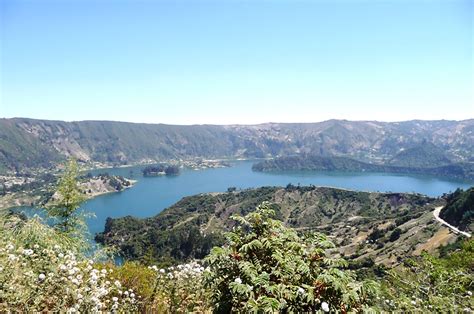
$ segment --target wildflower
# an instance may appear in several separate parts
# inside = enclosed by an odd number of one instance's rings
[[[304,294],[305,292],[305,290],[303,288],[299,287],[298,290],[299,295],[300,294]]]
[[[467,291],[468,296],[472,296],[474,294],[470,291]]]
[[[130,295],[131,298],[134,298],[135,296],[134,292],[133,294],[132,292]]]
[[[14,249],[14,246],[12,244],[8,244],[6,247],[6,250],[9,251]]]
[[[159,272],[163,274],[164,272],[165,274],[165,270],[164,269],[160,269]],[[155,267],[156,267],[156,266],[155,265]]]
[[[242,284],[242,281],[238,276],[234,281],[239,284]]]
[[[9,254],[8,257],[9,261],[13,261],[18,260],[18,256],[17,258],[14,254]]]
[[[42,273],[38,276],[39,280],[44,280],[46,278],[45,274]]]
[[[101,274],[106,274],[107,272],[107,270],[106,269],[102,269],[101,272]]]
[[[33,248],[38,249],[39,247],[38,243],[37,245],[36,243],[33,247]]]
[[[112,300],[114,302],[118,302],[118,298],[117,297],[113,297]]]
[[[33,254],[34,252],[33,250],[29,249],[24,249],[23,252],[24,255],[29,256]]]
[[[329,304],[326,302],[322,302],[321,305],[321,309],[325,312],[329,312],[330,308],[329,310]]]
[[[416,305],[416,301],[414,300],[412,300],[411,303],[412,305]]]
[[[118,288],[122,287],[121,286],[121,284],[117,279],[114,283],[114,285]]]

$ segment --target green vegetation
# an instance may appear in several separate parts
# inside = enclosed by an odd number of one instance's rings
[[[453,193],[446,196],[446,205],[440,213],[440,217],[452,225],[456,226],[462,230],[474,231],[474,187],[473,187],[464,191],[462,189],[458,189]]]
[[[60,178],[56,198],[51,201],[46,208],[48,216],[55,220],[55,228],[64,233],[70,233],[79,231],[84,225],[81,214],[77,210],[82,202],[85,200],[77,184],[77,178],[79,173],[77,163],[73,160],[69,160],[62,178]]]
[[[474,308],[474,300],[472,293],[474,286],[474,241],[462,241],[459,249],[452,252],[447,256],[440,258],[425,253],[420,257],[406,260],[400,266],[388,271],[382,278],[382,292],[384,297],[378,299],[378,307],[386,311],[420,312],[456,313],[463,312],[471,312]]]
[[[408,121],[400,123],[362,122],[332,120],[318,123],[298,124],[267,124],[252,126],[226,126],[200,125],[184,126],[155,124],[140,124],[104,121],[69,122],[25,119],[0,119],[0,172],[49,167],[72,155],[80,162],[98,162],[110,165],[120,165],[153,160],[157,161],[202,158],[208,159],[231,158],[261,158],[293,155],[299,153],[313,155],[342,156],[363,160],[372,163],[390,159],[399,166],[430,168],[444,166],[443,154],[433,155],[434,150],[427,146],[421,150],[413,149],[424,143],[432,143],[454,162],[469,162],[474,154],[471,132],[474,120],[456,121]],[[416,159],[414,164],[409,157],[413,155]]]
[[[253,212],[244,217],[233,217],[238,224],[233,231],[227,234],[227,241],[225,247],[215,247],[206,259],[210,269],[205,276],[206,284],[210,287],[212,300],[217,312],[226,313],[238,311],[249,312],[289,312],[340,311],[344,312],[361,310],[375,295],[377,288],[376,282],[357,282],[351,272],[342,269],[348,264],[343,260],[327,256],[327,249],[335,247],[324,235],[311,233],[300,237],[294,230],[284,227],[280,221],[271,218],[275,214],[269,203],[263,203]]]
[[[161,164],[161,165],[150,166],[146,166],[142,171],[144,176],[149,176],[168,175],[177,175],[181,172],[180,171],[179,167],[175,165],[165,165]]]
[[[387,164],[388,165],[362,162],[351,158],[345,157],[310,155],[303,155],[301,156],[281,157],[270,160],[261,161],[253,165],[252,169],[255,171],[269,172],[274,171],[302,171],[306,170],[319,171],[335,171],[358,172],[380,172],[393,173],[416,174],[429,175],[474,180],[474,164],[470,163],[452,163],[440,166],[432,166],[428,158],[427,161],[423,161],[424,155],[416,158],[421,162],[409,161],[411,165],[423,163],[427,167],[413,166],[402,166]]]
[[[116,219],[107,219],[104,232],[96,235],[96,240],[101,243],[116,247],[126,258],[142,260],[146,258],[167,263],[188,260],[194,258],[202,258],[207,255],[212,247],[223,243],[223,232],[231,230],[235,223],[230,217],[235,214],[245,215],[266,200],[271,203],[278,219],[282,220],[285,225],[300,230],[311,230],[328,233],[337,240],[337,245],[344,245],[348,255],[352,255],[360,242],[342,241],[359,237],[365,242],[365,232],[377,229],[380,224],[390,221],[394,229],[396,220],[402,218],[412,223],[404,231],[421,225],[425,228],[429,228],[425,221],[433,220],[430,210],[443,201],[415,194],[391,193],[367,193],[320,187],[288,185],[286,188],[268,187],[221,193],[203,194],[187,197],[153,217],[145,219],[141,219],[128,216]],[[383,256],[391,254],[405,256],[404,250],[397,245],[387,247],[383,254],[368,243],[359,250],[360,255],[365,253]],[[403,245],[416,245],[428,239],[433,233],[427,229],[427,233],[417,231],[417,236],[408,238]]]
[[[337,209],[324,208],[327,214],[333,216],[338,213],[338,204],[333,197],[344,196],[352,205],[357,199],[360,203],[350,214],[365,212],[366,203],[376,201],[381,208],[378,213],[393,214],[408,204],[421,206],[432,199],[414,195],[392,194],[384,195],[327,189],[322,192],[314,187],[267,188],[238,192],[232,191],[218,195],[218,206],[206,195],[186,198],[181,205],[167,210],[159,226],[163,230],[177,230],[193,219],[199,220],[199,215],[190,220],[188,214],[209,213],[232,217],[223,223],[231,229],[209,255],[203,253],[203,259],[180,264],[168,259],[169,266],[161,268],[153,264],[156,256],[147,252],[141,262],[126,261],[122,266],[112,264],[112,257],[107,250],[100,249],[92,256],[81,225],[77,207],[81,194],[76,180],[77,168],[75,162],[69,162],[58,186],[54,210],[47,211],[56,222],[52,227],[37,217],[29,219],[19,214],[4,213],[0,214],[0,312],[87,312],[156,313],[303,312],[471,312],[474,307],[472,292],[474,285],[474,241],[459,241],[443,249],[441,258],[424,253],[419,257],[409,258],[392,268],[382,267],[369,258],[348,262],[337,255],[337,248],[322,233],[286,227],[281,220],[289,214],[286,205],[289,199],[308,199],[309,193],[315,193]],[[145,222],[128,217],[128,221],[140,231],[150,232]],[[391,232],[390,241],[399,242],[404,235],[385,222]],[[206,237],[203,226],[211,227],[210,220],[202,220],[195,224],[196,230]],[[227,204],[222,197],[232,200],[239,199],[239,207]],[[279,203],[261,203],[262,198],[279,199]],[[405,229],[407,224],[402,221],[399,229]],[[300,207],[301,203],[291,202],[291,206]],[[168,233],[170,243],[176,240]],[[170,251],[162,250],[166,255],[170,257]],[[181,243],[195,244],[195,240]],[[251,208],[256,201],[261,205]],[[378,240],[387,235],[377,235]],[[194,258],[193,254],[188,254],[188,259]]]
[[[388,163],[389,164],[394,166],[416,168],[430,168],[443,166],[448,165],[453,163],[446,155],[444,150],[438,147],[431,143],[426,142],[426,140],[420,144],[413,147],[408,148],[395,155]]]

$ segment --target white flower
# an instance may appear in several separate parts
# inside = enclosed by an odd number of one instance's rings
[[[114,302],[118,302],[118,298],[117,297],[113,297],[112,300]]]
[[[102,269],[101,272],[102,274],[106,274],[107,272],[107,270],[106,269]]]
[[[239,284],[242,284],[242,280],[238,277],[233,281]]]
[[[14,248],[15,247],[11,244],[8,244],[6,247],[7,251],[13,250]]]
[[[77,296],[78,299],[82,299],[83,297],[83,295],[79,293]]]
[[[470,296],[474,295],[473,294],[471,291],[467,291],[467,294]]]
[[[38,243],[37,245],[36,243],[33,247],[36,249],[40,248],[39,247]]]
[[[44,280],[46,278],[45,274],[42,273],[38,276],[39,280]]]
[[[164,269],[160,269],[159,272],[163,274],[164,272],[165,274],[165,270]],[[155,267],[156,267],[156,266],[155,265]]]
[[[134,292],[133,294],[132,292],[130,295],[131,298],[134,298],[135,296]]]
[[[411,303],[412,305],[416,305],[416,301],[414,300],[412,300]]]
[[[299,287],[298,290],[299,295],[300,294],[304,294],[305,292],[305,290],[303,288]]]
[[[18,256],[17,258],[14,254],[9,254],[8,257],[9,261],[13,261],[18,260]]]
[[[121,286],[121,284],[117,279],[114,283],[114,285],[118,288],[122,287]]]
[[[24,255],[29,256],[33,254],[34,253],[33,250],[29,249],[24,249],[23,252]]]
[[[322,302],[321,305],[321,309],[325,312],[329,312],[330,308],[329,310],[329,306],[327,302]]]

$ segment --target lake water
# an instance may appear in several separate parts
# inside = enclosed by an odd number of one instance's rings
[[[453,191],[457,188],[468,188],[473,183],[425,176],[414,176],[394,174],[372,173],[315,172],[311,171],[269,173],[253,172],[251,169],[253,161],[236,161],[231,168],[222,168],[201,170],[197,171],[184,168],[179,176],[142,177],[143,166],[94,170],[90,172],[96,174],[105,172],[130,178],[138,181],[134,186],[121,192],[103,195],[87,201],[81,206],[83,210],[94,213],[96,217],[88,220],[89,231],[93,234],[103,231],[106,217],[119,217],[130,215],[140,217],[149,217],[157,214],[183,197],[206,192],[221,192],[226,191],[228,187],[247,188],[265,186],[285,186],[289,183],[305,185],[328,186],[364,191],[399,192],[415,192],[433,196],[438,196]],[[31,214],[31,208],[24,208]]]
[[[142,177],[140,166],[127,168],[104,169],[92,171],[93,174],[106,171],[112,174],[128,177],[133,174],[132,178],[138,181],[133,187],[118,193],[111,193],[90,200],[84,203],[82,208],[95,214],[96,218],[88,220],[88,224],[92,235],[103,230],[106,217],[120,217],[128,215],[140,217],[147,217],[155,215],[184,197],[200,193],[226,191],[228,187],[247,188],[265,186],[285,186],[289,183],[305,185],[328,186],[357,190],[368,191],[416,192],[432,196],[438,196],[456,189],[470,187],[469,182],[465,182],[425,176],[414,176],[376,173],[356,173],[312,172],[308,171],[300,172],[268,173],[253,172],[251,168],[253,161],[237,161],[229,168],[208,169],[199,171],[184,169],[179,176],[168,177],[164,176],[156,177]]]

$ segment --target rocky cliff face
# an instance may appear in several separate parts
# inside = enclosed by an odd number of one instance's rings
[[[211,158],[236,158],[269,157],[291,155],[305,153],[311,154],[345,156],[373,162],[389,160],[401,152],[423,142],[429,142],[443,150],[452,161],[466,161],[474,156],[474,120],[456,121],[411,121],[396,123],[388,123],[369,121],[360,121],[332,120],[318,123],[298,124],[287,124],[273,123],[257,125],[231,125],[227,126],[201,125],[184,126],[157,124],[138,124],[121,122],[95,121],[69,122],[25,119],[0,119],[0,169],[5,170],[35,166],[42,167],[50,165],[67,156],[72,156],[84,162],[92,161],[122,164],[145,160],[188,159],[196,157]]]

